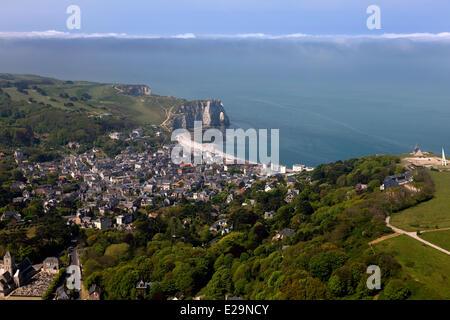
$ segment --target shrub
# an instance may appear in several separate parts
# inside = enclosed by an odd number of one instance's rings
[[[393,279],[389,281],[384,290],[383,293],[384,298],[391,300],[403,300],[407,299],[410,295],[411,293],[409,289],[403,281],[399,279]]]

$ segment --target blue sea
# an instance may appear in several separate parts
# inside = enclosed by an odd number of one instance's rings
[[[222,101],[234,127],[280,129],[280,162],[289,166],[295,163],[302,163],[310,166],[372,154],[394,154],[410,152],[417,142],[423,150],[440,152],[442,145],[450,149],[450,40],[418,41],[411,39],[167,39],[128,39],[104,38],[100,39],[0,39],[0,72],[34,74],[68,80],[83,80],[114,83],[148,84],[154,93],[193,99],[216,98]]]

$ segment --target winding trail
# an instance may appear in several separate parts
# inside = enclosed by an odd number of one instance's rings
[[[396,237],[400,235],[400,233],[394,233],[392,234],[386,235],[376,239],[370,242],[369,241],[369,245],[372,245],[383,241],[388,239]]]
[[[435,229],[429,230],[424,230],[420,232],[422,233],[430,232],[434,232],[443,231],[450,230],[450,227],[446,227],[446,228]]]
[[[417,235],[417,232],[408,232],[399,228],[396,227],[390,224],[390,216],[388,216],[385,221],[387,226],[392,229],[395,233],[394,235],[390,235],[379,238],[371,242],[370,244],[373,244],[398,235],[403,234],[408,236],[427,245],[448,255],[450,255],[450,251],[448,251],[440,247],[421,238]]]
[[[173,114],[173,110],[175,106],[171,106],[169,110],[165,109],[164,108],[166,115],[166,119],[159,125],[161,126],[167,129],[168,129],[167,123],[169,122]]]

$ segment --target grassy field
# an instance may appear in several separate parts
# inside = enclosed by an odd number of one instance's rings
[[[429,201],[423,203],[398,213],[393,214],[391,221],[392,225],[408,231],[427,230],[441,228],[450,227],[450,172],[438,172],[430,171],[431,176],[436,186],[435,197]]]
[[[402,235],[395,238],[392,238],[379,243],[374,246],[376,252],[384,252],[392,254],[402,266],[405,273],[411,277],[411,279],[408,284],[412,291],[411,299],[450,299],[450,256],[449,256],[423,244],[405,235]]]
[[[450,230],[442,230],[444,231],[427,232],[422,234],[421,236],[424,240],[428,241],[445,249],[449,251],[450,251]]]
[[[180,106],[187,101],[179,98],[159,96],[153,94],[150,96],[135,96],[122,93],[115,89],[115,84],[106,84],[78,81],[63,81],[35,76],[21,75],[11,75],[11,81],[26,81],[31,83],[25,93],[21,92],[16,87],[4,88],[3,90],[10,95],[13,101],[30,101],[31,98],[37,103],[51,104],[53,106],[66,111],[83,111],[94,115],[98,115],[104,113],[126,116],[143,124],[154,124],[159,125],[165,120],[166,116],[165,110],[173,106]],[[44,90],[47,95],[43,95],[33,88],[34,84],[40,89]],[[84,101],[79,98],[84,94],[89,94],[91,98]],[[70,98],[61,97],[61,94],[67,94]],[[76,96],[76,102],[69,99]],[[6,74],[1,76],[8,78]],[[67,105],[70,103],[74,105]]]

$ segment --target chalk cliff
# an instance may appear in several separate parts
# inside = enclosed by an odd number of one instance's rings
[[[148,86],[144,85],[118,85],[114,87],[116,88],[115,89],[122,93],[127,95],[138,96],[150,96],[151,94],[151,90]]]
[[[173,122],[173,128],[176,129],[181,128],[190,129],[194,127],[194,121],[203,121],[203,127],[220,127],[229,125],[229,119],[222,104],[219,100],[211,99],[207,100],[193,101],[186,103],[177,109],[174,115]]]

